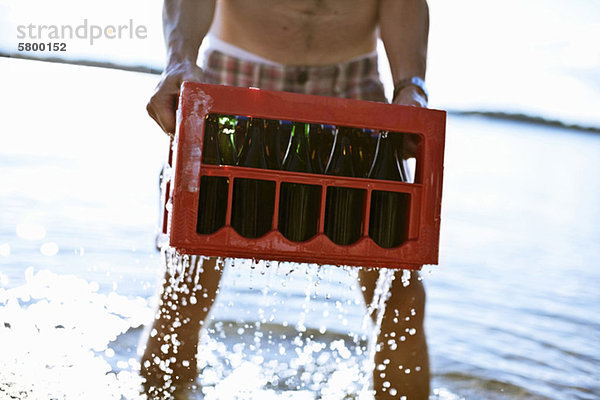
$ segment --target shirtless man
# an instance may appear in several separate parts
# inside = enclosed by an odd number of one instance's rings
[[[425,76],[428,30],[428,8],[426,0],[165,0],[163,14],[164,31],[167,47],[167,63],[160,82],[147,107],[149,113],[166,133],[172,135],[175,130],[175,110],[180,85],[185,80],[261,88],[378,101],[386,101],[377,73],[375,52],[378,34],[384,43],[395,86],[393,103],[424,107],[427,101],[423,80]],[[178,282],[185,287],[174,296],[169,281],[172,277],[167,273],[156,318],[142,360],[142,375],[146,379],[145,388],[151,398],[166,398],[174,390],[178,392],[194,382],[197,376],[196,357],[199,333],[214,301],[222,272],[215,268],[215,260],[196,258]],[[374,370],[373,381],[376,399],[427,399],[429,394],[429,363],[423,323],[425,303],[425,291],[417,273],[412,273],[409,286],[404,286],[399,271],[393,283],[382,324],[375,364],[386,368]],[[359,270],[359,278],[366,302],[370,304],[378,275],[377,271]],[[197,64],[200,43],[208,34],[213,44],[201,69]],[[194,292],[194,285],[189,276],[199,276],[201,288]],[[159,358],[168,362],[161,366],[156,362]],[[192,295],[198,300],[193,304],[188,300]]]

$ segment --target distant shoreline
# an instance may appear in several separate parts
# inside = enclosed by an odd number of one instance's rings
[[[113,69],[135,72],[139,72],[159,75],[162,73],[162,69],[158,67],[138,65],[127,65],[114,63],[80,59],[78,60],[72,60],[56,57],[38,57],[20,54],[12,54],[0,50],[0,57],[9,58],[55,63],[68,64],[83,66],[95,67]]]
[[[565,128],[585,132],[600,133],[600,126],[588,126],[577,124],[569,124],[559,120],[548,119],[537,116],[520,113],[497,111],[457,110],[447,109],[447,113],[452,115],[473,116],[481,116],[496,119],[523,122],[548,126]],[[128,65],[106,62],[87,60],[68,60],[56,57],[40,57],[18,54],[11,54],[0,50],[0,57],[66,64],[113,69],[134,72],[148,73],[158,75],[162,73],[162,69],[156,66]]]
[[[576,124],[569,124],[559,120],[548,119],[536,116],[520,113],[515,113],[498,111],[456,110],[446,110],[448,114],[470,116],[481,116],[490,118],[529,123],[543,125],[553,127],[557,127],[595,133],[600,133],[600,127],[587,126]]]

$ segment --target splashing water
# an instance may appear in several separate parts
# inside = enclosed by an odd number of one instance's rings
[[[225,278],[219,290],[219,299],[210,313],[198,347],[198,377],[188,397],[209,399],[292,398],[321,399],[372,399],[371,380],[378,335],[394,274],[392,270],[381,269],[373,298],[364,317],[356,318],[363,315],[365,309],[357,283],[358,274],[356,268],[282,262],[270,262],[251,260],[227,259],[217,261],[215,268],[224,269]],[[177,311],[176,302],[194,301],[194,293],[202,290],[201,274],[202,267],[193,269],[194,262],[201,265],[206,259],[177,254],[173,249],[163,248],[168,280],[164,290],[170,300],[162,305],[161,313],[170,315],[173,325],[180,326],[188,323]],[[177,341],[171,341],[172,349],[164,348],[165,359],[156,360],[165,374],[164,391],[170,392],[173,354],[177,354]],[[249,299],[250,292],[260,291],[259,302],[254,309]],[[349,286],[355,296],[347,296]],[[374,322],[368,321],[375,315]]]
[[[370,376],[370,371],[374,370],[376,366],[374,361],[375,355],[377,351],[378,339],[386,307],[386,302],[390,295],[390,289],[395,276],[393,270],[382,268],[379,272],[379,276],[377,280],[375,289],[371,303],[367,307],[367,311],[363,321],[363,327],[367,326],[371,321],[371,317],[375,311],[375,322],[372,327],[368,341],[368,350],[366,359],[364,365],[363,370],[369,372],[368,377]],[[369,379],[364,379],[361,393],[370,393],[374,392],[370,388],[372,384]]]
[[[47,270],[36,271],[31,267],[25,271],[25,284],[11,289],[0,288],[0,383],[0,398],[25,399],[74,399],[78,398],[129,399],[138,399],[139,375],[139,363],[135,354],[120,354],[115,357],[116,339],[137,331],[144,321],[151,317],[151,310],[143,298],[129,299],[114,293],[100,294],[98,284],[70,275],[59,275]]]
[[[370,386],[378,333],[394,276],[392,270],[380,270],[372,303],[365,307],[360,291],[355,268],[225,259],[209,266],[225,272],[216,302],[204,326],[197,352],[197,373],[187,395],[186,399],[346,399],[365,400],[373,398]],[[92,398],[100,394],[106,399],[146,398],[138,393],[141,383],[139,358],[135,354],[136,341],[144,337],[141,326],[152,319],[154,309],[142,298],[131,299],[112,293],[100,294],[98,285],[80,278],[27,269],[26,285],[7,290],[0,287],[0,389],[14,398]],[[168,301],[160,305],[161,315],[169,315],[173,326],[184,326],[190,322],[176,304],[199,305],[203,298],[202,274],[205,258],[178,254],[172,249],[165,249],[162,255],[168,278],[164,288]],[[174,388],[172,375],[178,352],[186,352],[178,335],[171,335],[162,345],[156,361],[164,379],[160,398],[169,398]],[[147,326],[148,336],[159,334]],[[64,386],[65,379],[72,383]]]

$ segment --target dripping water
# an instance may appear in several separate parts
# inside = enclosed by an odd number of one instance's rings
[[[233,390],[240,399],[270,393],[284,399],[286,393],[295,393],[295,398],[320,399],[372,399],[371,381],[378,336],[394,274],[393,270],[381,269],[372,302],[364,307],[358,284],[357,268],[237,259],[220,259],[215,267],[224,269],[223,290],[223,301],[215,303],[216,312],[211,312],[201,336],[198,354],[198,397],[202,392],[205,399],[222,398]],[[205,257],[180,255],[173,249],[165,245],[162,252],[169,282],[165,286],[169,298],[197,302],[191,293],[202,293],[201,268],[193,268],[196,262],[200,267]],[[167,302],[160,311],[172,316],[174,324],[187,324],[174,307],[174,302]],[[260,293],[258,305],[247,304],[250,292]],[[357,326],[349,320],[358,308],[362,313]],[[348,290],[339,290],[350,282],[350,290],[357,296],[343,296]],[[161,360],[161,368],[169,372],[169,360]],[[177,338],[172,338],[169,345],[177,348]],[[299,311],[294,318],[289,308]],[[242,372],[253,379],[241,379]],[[167,380],[165,389],[172,383]],[[339,277],[345,274],[345,281]]]

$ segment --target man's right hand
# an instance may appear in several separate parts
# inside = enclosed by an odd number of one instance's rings
[[[203,82],[203,74],[202,69],[197,66],[196,63],[187,61],[176,64],[171,66],[167,66],[161,75],[161,79],[153,95],[150,99],[146,108],[148,113],[168,135],[173,136],[175,131],[177,103],[181,84],[185,81]]]

